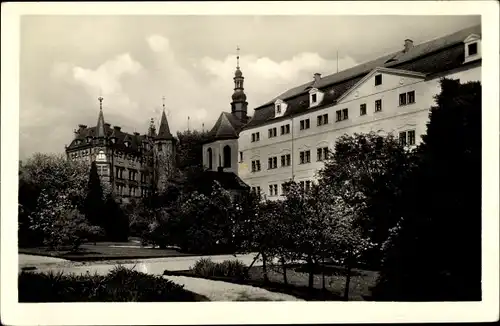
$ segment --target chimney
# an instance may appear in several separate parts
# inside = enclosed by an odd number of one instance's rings
[[[314,81],[315,83],[319,82],[319,81],[321,78],[321,74],[319,73],[315,73],[314,76]]]
[[[87,125],[79,124],[78,127],[79,127],[78,132],[80,132],[84,130],[86,127],[87,129]]]
[[[113,130],[120,131],[121,129],[121,127],[117,126],[112,127],[115,129]]]
[[[104,125],[106,128],[110,128],[112,126],[108,123],[104,123]]]
[[[141,135],[137,132],[132,133],[136,136],[137,136]]]
[[[404,51],[402,52],[407,53],[413,46],[413,41],[410,39],[406,39],[404,45]]]

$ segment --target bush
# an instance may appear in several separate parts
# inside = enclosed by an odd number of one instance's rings
[[[87,274],[82,275],[55,273],[44,274],[23,271],[19,275],[19,302],[119,302],[198,301],[209,301],[204,297],[183,289],[183,287],[161,277],[141,273],[118,265],[111,272],[104,276]]]
[[[226,260],[221,263],[216,263],[209,259],[203,258],[198,260],[195,264],[191,269],[194,274],[201,276],[208,277],[212,276],[225,277],[233,277],[242,279],[247,278],[247,268],[245,264],[238,260]]]

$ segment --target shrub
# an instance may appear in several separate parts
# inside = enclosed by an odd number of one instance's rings
[[[196,294],[183,289],[183,286],[174,283],[159,276],[155,276],[142,273],[119,266],[104,276],[86,274],[82,275],[55,273],[44,274],[23,271],[19,275],[19,302],[119,302],[190,301],[208,301],[205,297]]]
[[[221,263],[215,263],[210,259],[202,258],[195,263],[191,270],[196,275],[207,277],[213,276],[224,277],[233,277],[243,279],[247,277],[247,268],[245,264],[239,260],[226,260]]]

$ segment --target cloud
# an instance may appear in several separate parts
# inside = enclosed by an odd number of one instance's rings
[[[23,110],[22,118],[32,123],[22,123],[21,150],[29,155],[33,150],[54,151],[63,151],[64,145],[71,141],[72,131],[78,123],[93,125],[97,119],[98,107],[97,97],[102,93],[105,120],[114,125],[120,125],[126,131],[146,132],[151,116],[158,123],[160,117],[162,96],[166,97],[169,123],[173,132],[187,129],[187,121],[190,116],[190,129],[210,129],[222,111],[230,111],[230,104],[234,86],[233,80],[236,63],[235,55],[219,58],[203,56],[186,58],[173,50],[176,44],[163,35],[153,33],[143,38],[149,48],[139,56],[130,52],[118,53],[92,66],[77,63],[57,62],[52,65],[50,72],[49,87],[58,87],[60,93],[73,94],[80,90],[76,99],[67,95],[64,101],[52,96],[50,105],[36,105]],[[329,74],[335,71],[337,64],[336,60],[330,60],[312,52],[302,52],[282,60],[274,60],[269,57],[249,54],[240,57],[240,65],[245,78],[245,90],[249,104],[249,115],[253,114],[252,109],[266,102],[290,88],[311,80],[315,72]],[[345,69],[357,63],[352,58],[344,57],[339,60],[339,66]],[[72,101],[76,101],[81,104],[68,111]],[[31,139],[48,139],[43,144]],[[35,104],[37,99],[31,99]]]

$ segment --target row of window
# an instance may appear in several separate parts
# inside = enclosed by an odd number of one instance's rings
[[[270,184],[268,187],[268,194],[270,197],[274,197],[279,195],[278,189],[278,184]],[[299,182],[299,184],[300,188],[304,191],[308,191],[311,189],[313,182],[310,180],[303,180]],[[250,188],[252,192],[260,196],[261,194],[261,190],[260,186],[254,186]],[[281,187],[281,195],[286,195],[287,191],[287,184],[282,182]]]
[[[115,178],[121,180],[123,180],[124,179],[123,174],[125,170],[125,168],[121,167],[115,167]],[[128,174],[128,180],[131,181],[137,181],[138,170],[129,169]],[[146,174],[141,172],[140,175],[141,182],[147,182],[147,176]]]
[[[130,196],[135,197],[139,196],[139,187],[131,186],[130,185],[127,191],[125,185],[116,185],[116,194],[120,196]],[[141,197],[145,197],[150,194],[150,190],[146,188],[140,188],[140,195]]]
[[[399,95],[399,105],[402,106],[411,104],[415,103],[415,91],[409,91],[411,92],[406,92]],[[336,110],[336,122],[343,121],[349,119],[349,112],[348,108]],[[328,114],[317,115],[317,126],[325,125],[329,123]],[[299,129],[302,130],[310,129],[311,126],[309,118],[299,121]],[[377,99],[374,103],[375,107],[373,112],[382,112],[382,99]],[[272,138],[277,136],[277,128],[273,127],[268,129],[268,138]],[[367,106],[365,102],[360,105],[360,116],[363,116],[367,114]],[[290,125],[289,124],[281,126],[281,135],[290,133]],[[251,134],[251,141],[254,142],[260,141],[260,135],[259,131]],[[380,78],[380,84],[382,75],[377,75],[381,77]]]
[[[406,146],[410,146],[415,145],[416,141],[416,135],[415,130],[407,130],[399,133],[399,141],[401,145]],[[321,161],[328,160],[330,151],[328,147],[322,147],[316,149],[316,160]],[[311,150],[299,151],[299,164],[306,164],[311,162]],[[268,157],[268,169],[276,169],[278,166],[278,156]],[[281,167],[287,167],[291,165],[291,154],[281,155]],[[261,171],[261,167],[260,160],[254,160],[251,162],[252,168],[252,172],[256,172]]]
[[[222,154],[222,166],[225,168],[230,168],[231,166],[231,149],[229,145],[225,145],[223,149]],[[208,167],[209,171],[213,169],[213,153],[212,148],[208,148],[207,151]],[[243,158],[242,156],[242,152],[240,152],[240,162],[241,162]]]

